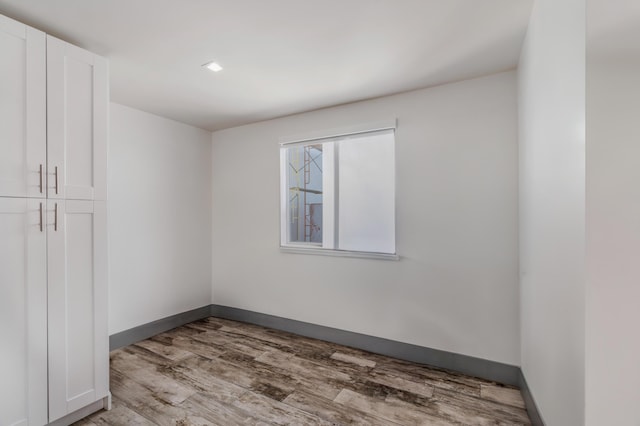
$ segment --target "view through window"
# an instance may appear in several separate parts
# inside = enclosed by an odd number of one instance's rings
[[[303,242],[322,243],[323,176],[322,175],[323,154],[322,143],[313,145],[295,146],[287,149],[289,213],[289,241],[294,242]]]

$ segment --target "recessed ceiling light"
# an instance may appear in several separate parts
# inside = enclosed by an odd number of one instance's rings
[[[210,62],[203,65],[203,67],[205,67],[214,72],[218,72],[222,70],[223,68],[218,63],[214,62]]]

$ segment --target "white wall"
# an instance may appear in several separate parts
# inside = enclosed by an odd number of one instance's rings
[[[111,103],[108,195],[109,269],[109,332],[112,334],[165,317],[209,304],[211,299],[211,133],[206,131],[120,105]]]
[[[588,262],[587,297],[586,424],[590,426],[609,425],[640,426],[640,386],[640,339],[639,335],[640,317],[640,116],[640,55],[622,60],[608,58],[590,57],[587,70],[587,258]]]
[[[517,262],[517,109],[515,72],[508,72],[477,79],[351,104],[215,132],[213,136],[213,303],[226,305],[512,364],[519,365],[519,305]],[[402,260],[390,261],[280,253],[279,248],[279,138],[326,129],[384,120],[398,117],[396,154],[397,168],[397,248]]]
[[[520,240],[522,369],[543,418],[551,426],[581,425],[584,421],[584,399],[585,207],[585,0],[536,0],[519,65],[519,104]]]

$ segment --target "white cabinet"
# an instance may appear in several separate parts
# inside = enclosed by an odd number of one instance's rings
[[[44,33],[0,15],[0,180],[0,196],[21,197],[45,197],[46,173],[46,41]]]
[[[47,423],[47,305],[46,232],[44,224],[45,200],[18,198],[0,198],[0,339],[0,425],[41,425]]]
[[[106,200],[106,172],[108,105],[107,61],[99,56],[0,15],[0,55],[2,62],[0,69],[0,163],[0,196],[13,197],[32,197],[66,199]]]
[[[47,35],[47,143],[49,184],[47,197],[61,199],[106,200],[107,121],[108,103],[107,60],[92,53]]]
[[[106,241],[106,205],[104,201],[49,200],[50,225],[48,229],[48,272],[49,376],[49,420],[53,421],[108,396],[108,338],[106,305],[107,295],[107,282],[106,246],[102,242]]]
[[[106,191],[108,100],[107,63],[105,59],[0,15],[0,210],[0,426],[39,426],[52,422],[67,424],[81,413],[108,405],[108,365]]]

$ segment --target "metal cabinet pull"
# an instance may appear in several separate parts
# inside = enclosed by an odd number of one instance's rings
[[[43,166],[41,163],[39,166],[39,187],[40,193],[43,193]]]
[[[58,168],[56,165],[55,170],[55,193],[58,194]]]
[[[55,203],[54,212],[54,231],[57,231],[58,225],[58,210],[57,203]]]
[[[39,220],[40,232],[43,232],[43,204],[44,203],[40,202],[39,209]]]

